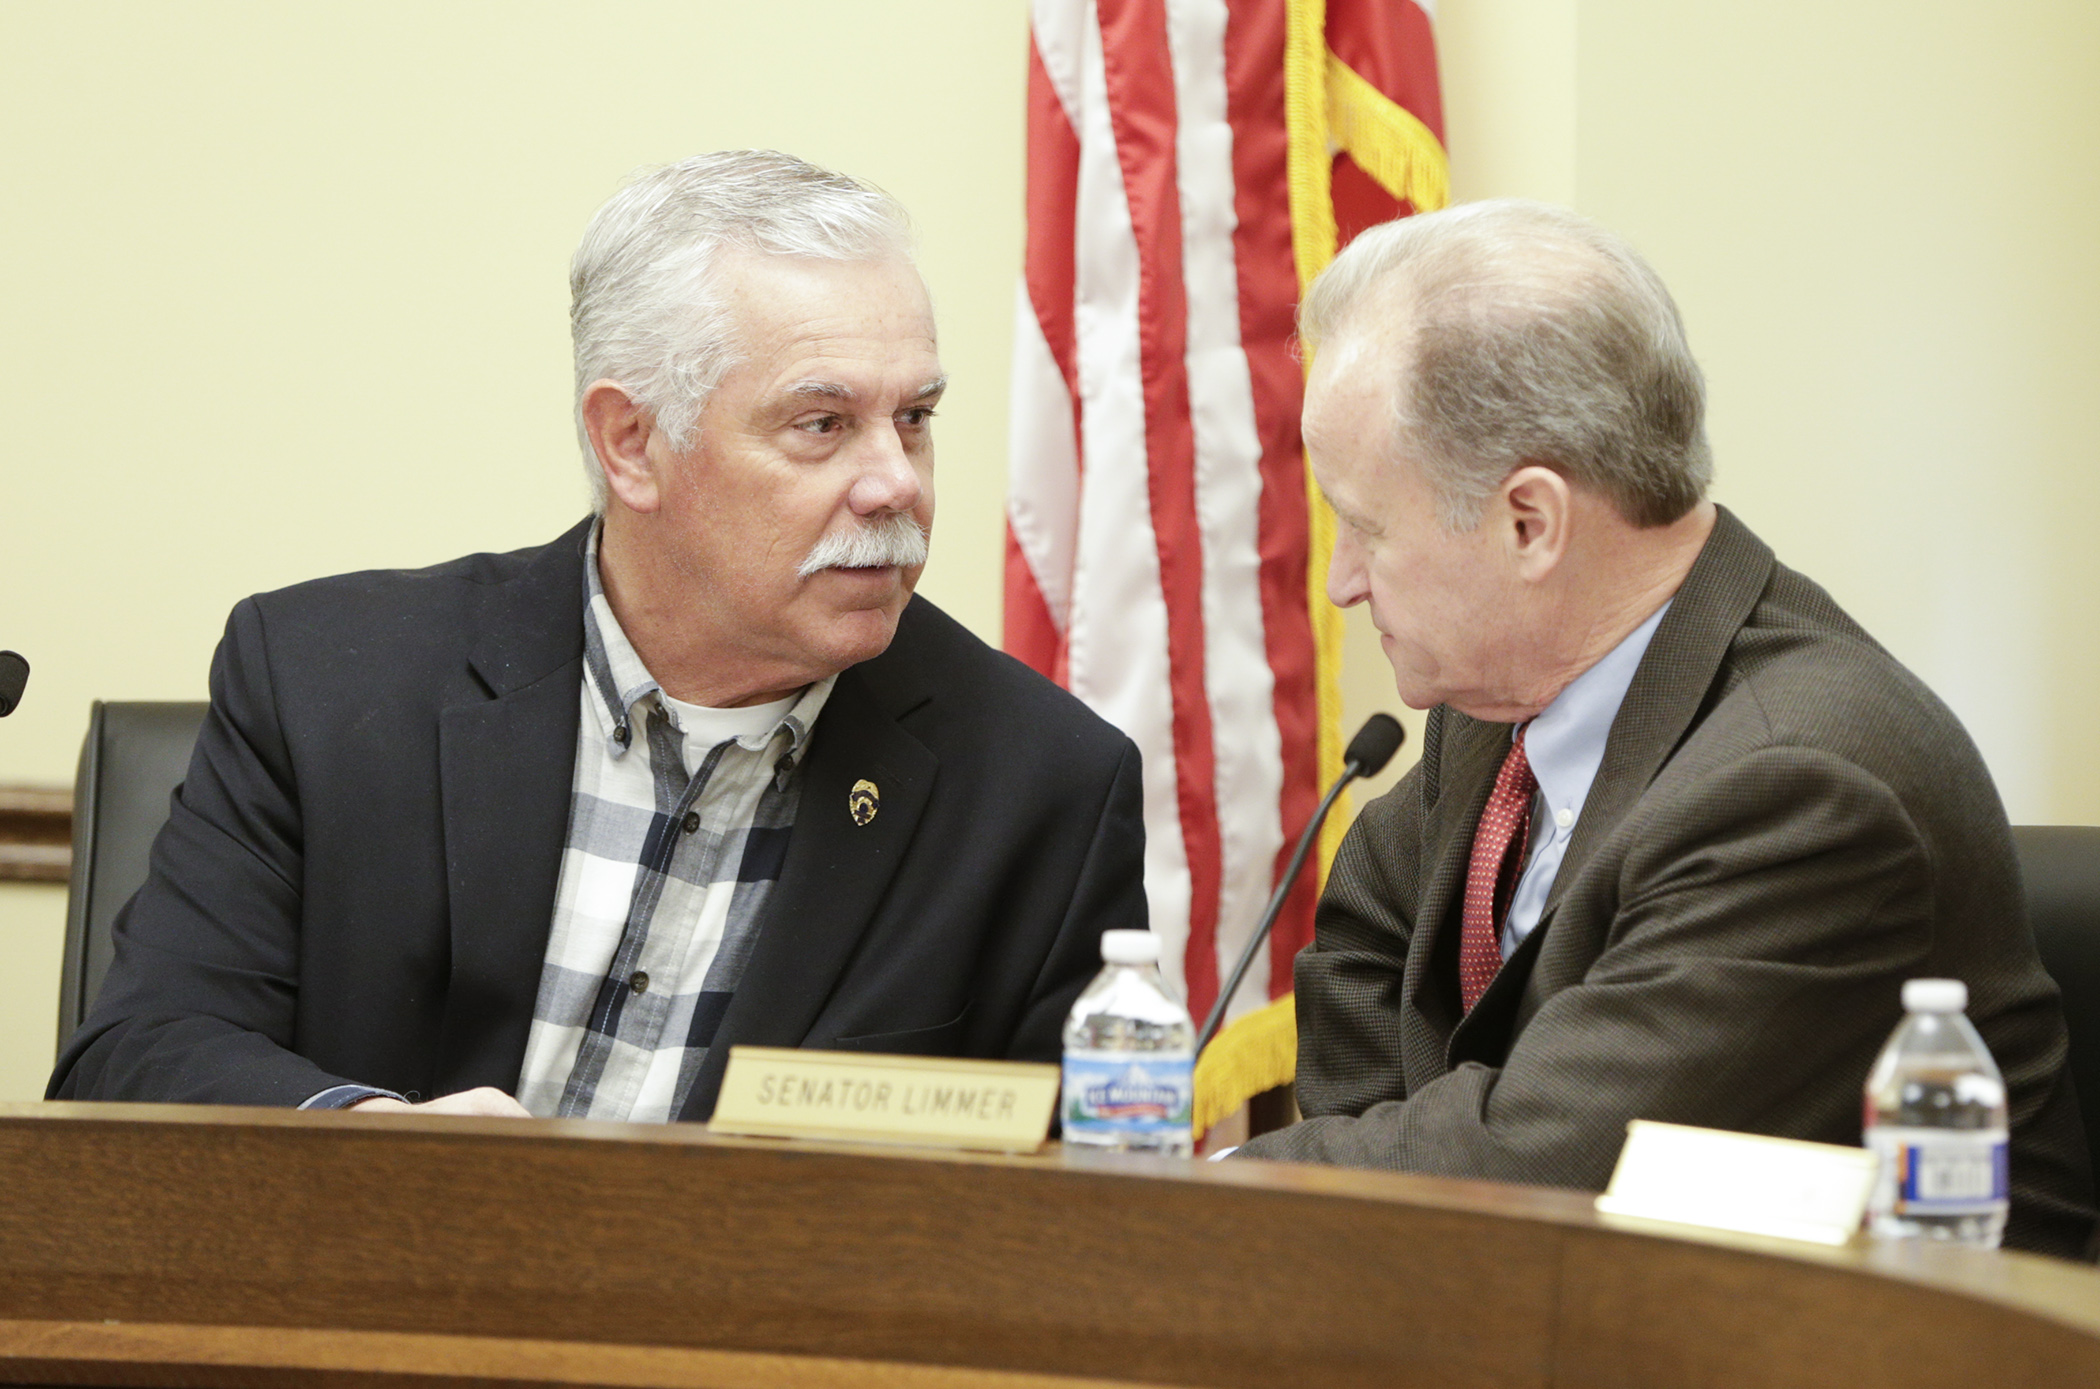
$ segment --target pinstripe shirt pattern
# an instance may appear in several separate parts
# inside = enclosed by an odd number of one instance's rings
[[[662,1122],[677,1116],[744,970],[766,901],[784,860],[796,810],[801,756],[835,680],[813,683],[767,730],[709,745],[687,732],[619,627],[599,581],[595,530],[586,550],[585,663],[569,825],[549,940],[520,1082],[519,1099],[534,1115]]]

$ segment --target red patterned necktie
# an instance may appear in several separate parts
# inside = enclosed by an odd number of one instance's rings
[[[1532,803],[1538,786],[1524,751],[1524,726],[1518,729],[1479,821],[1472,847],[1463,905],[1459,971],[1463,1007],[1469,1012],[1491,983],[1502,964],[1500,929],[1524,863]]]

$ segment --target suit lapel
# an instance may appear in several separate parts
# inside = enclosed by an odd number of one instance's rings
[[[1604,843],[1682,742],[1700,712],[1737,633],[1767,587],[1775,563],[1772,551],[1725,508],[1717,508],[1716,526],[1671,603],[1635,673],[1608,735],[1605,753],[1549,895],[1540,924],[1542,928],[1597,847]]]
[[[451,965],[435,1075],[447,1091],[485,1084],[515,1090],[539,986],[567,832],[580,700],[582,657],[582,549],[587,522],[545,549],[515,579],[491,591],[486,623],[468,661],[487,693],[452,705],[440,713],[440,770],[450,915]]]
[[[910,681],[909,661],[886,655],[841,673],[808,747],[789,849],[748,964],[679,1117],[702,1120],[712,1112],[730,1049],[737,1044],[801,1046],[837,984],[896,872],[927,804],[939,768],[936,756],[899,724],[898,717],[928,696]],[[850,809],[857,784],[872,782],[879,799],[873,818],[859,824]]]

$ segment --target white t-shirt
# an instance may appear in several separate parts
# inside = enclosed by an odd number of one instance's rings
[[[732,708],[720,708],[690,704],[673,698],[659,689],[658,697],[675,719],[683,734],[685,763],[689,770],[700,766],[712,748],[723,741],[738,740],[754,751],[762,750],[764,741],[801,696],[800,689],[782,699],[764,704]]]

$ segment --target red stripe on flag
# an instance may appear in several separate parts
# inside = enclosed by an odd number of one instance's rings
[[[1268,660],[1274,675],[1274,706],[1284,760],[1280,812],[1284,840],[1271,871],[1271,882],[1282,874],[1295,840],[1317,805],[1317,693],[1308,594],[1309,533],[1299,421],[1304,373],[1294,346],[1298,292],[1286,195],[1288,139],[1284,113],[1284,7],[1235,5],[1228,21],[1226,48],[1229,118],[1233,127],[1241,333],[1251,377],[1256,424],[1261,444],[1260,585]],[[1270,938],[1270,994],[1277,997],[1291,989],[1293,957],[1311,938],[1317,874],[1307,872],[1293,890]]]
[[[1004,584],[1004,626],[1002,640],[1003,649],[1035,670],[1060,682],[1065,655],[1065,642],[1042,595],[1033,572],[1009,523],[1006,529]]]
[[[1031,34],[1028,57],[1025,282],[1031,307],[1071,399],[1076,440],[1078,419],[1074,302],[1077,184],[1081,147]],[[1065,684],[1067,646],[1009,521],[1006,531],[1003,649],[1043,674]]]
[[[1029,296],[1046,340],[1074,402],[1078,400],[1074,314],[1077,184],[1081,152],[1079,139],[1043,65],[1039,51],[1031,35],[1027,88],[1026,240],[1024,270]]]
[[[1162,0],[1101,0],[1098,6],[1110,112],[1139,258],[1139,323],[1145,408],[1149,496],[1168,620],[1168,647],[1177,797],[1190,880],[1189,932],[1185,966],[1189,1006],[1199,1016],[1209,1009],[1219,986],[1215,939],[1222,873],[1211,713],[1206,685],[1202,541],[1196,509],[1193,438],[1186,364],[1186,302],[1176,148],[1176,92]]]
[[[1361,232],[1394,218],[1411,209],[1404,203],[1396,200],[1346,153],[1338,153],[1332,162],[1331,197],[1336,219],[1338,249],[1345,247]]]
[[[1436,53],[1432,21],[1415,0],[1326,0],[1326,36],[1330,48],[1340,60],[1422,122],[1443,142],[1444,134]]]
[[[1443,139],[1440,87],[1432,23],[1416,0],[1329,0],[1326,11],[1327,42],[1337,57]],[[1339,249],[1364,230],[1415,209],[1390,195],[1345,153],[1334,159],[1332,185]]]

